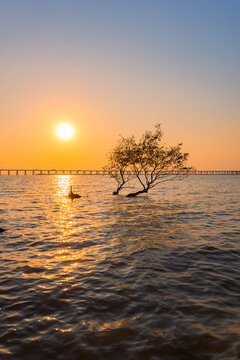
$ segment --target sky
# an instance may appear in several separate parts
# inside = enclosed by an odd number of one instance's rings
[[[163,141],[168,145],[175,145],[182,141],[184,151],[189,152],[189,164],[200,170],[240,170],[240,0],[35,0],[0,0],[0,168],[39,169],[99,169],[106,164],[107,155],[117,142],[120,135],[127,137],[133,135],[138,137],[146,130],[154,130],[155,123],[161,123],[164,136]],[[55,136],[55,127],[63,121],[70,123],[76,129],[72,140],[64,141]]]

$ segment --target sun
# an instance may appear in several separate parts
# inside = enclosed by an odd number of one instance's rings
[[[62,123],[58,125],[56,129],[56,133],[59,138],[63,140],[67,140],[71,139],[74,135],[75,132],[74,129],[71,124],[67,123]]]

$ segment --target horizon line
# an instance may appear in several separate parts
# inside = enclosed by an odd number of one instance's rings
[[[12,168],[10,169],[4,168],[0,170],[0,175],[58,175],[110,175],[113,173],[117,173],[117,171],[111,171],[103,169],[45,169],[39,169],[35,168],[27,169]],[[165,171],[162,172],[161,175],[240,175],[240,170],[201,170],[193,169],[188,172],[184,172],[184,170],[178,172],[173,170]],[[131,170],[127,170],[127,173],[132,173]],[[141,175],[144,175],[144,171],[141,171]]]

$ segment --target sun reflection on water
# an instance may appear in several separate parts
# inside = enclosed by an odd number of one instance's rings
[[[62,198],[65,194],[66,196],[69,189],[72,182],[72,176],[70,175],[58,175],[54,178],[56,179],[56,183],[55,187],[56,193],[57,194],[59,198]]]
[[[59,206],[58,211],[56,212],[54,220],[56,227],[60,232],[62,236],[60,240],[62,242],[67,242],[70,235],[78,232],[79,228],[77,225],[76,219],[74,219],[76,214],[73,208],[71,200],[67,196],[70,186],[73,181],[73,177],[69,175],[58,175],[56,178],[55,187],[56,201]]]
[[[54,211],[49,211],[49,215],[51,216],[51,225],[54,230],[53,237],[53,241],[59,244],[60,248],[48,251],[47,267],[57,269],[58,274],[57,278],[54,279],[55,275],[49,274],[47,275],[48,279],[53,279],[56,284],[67,284],[67,287],[71,287],[75,286],[75,275],[78,271],[79,268],[84,268],[84,265],[97,259],[99,260],[102,258],[101,254],[101,246],[91,238],[91,247],[85,246],[83,244],[88,242],[86,238],[84,241],[84,234],[88,233],[93,235],[93,229],[96,225],[94,220],[96,216],[92,217],[90,215],[91,210],[96,210],[92,202],[85,198],[85,202],[82,198],[73,201],[67,197],[68,192],[71,185],[77,187],[76,180],[79,181],[76,177],[69,175],[58,175],[53,180],[53,189]]]

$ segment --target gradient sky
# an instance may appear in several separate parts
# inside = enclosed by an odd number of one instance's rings
[[[240,0],[143,0],[0,0],[0,168],[50,168],[97,169],[105,164],[107,152],[115,145],[120,134],[124,136],[139,135],[146,129],[153,129],[155,123],[161,122],[164,133],[164,142],[171,146],[183,141],[183,149],[190,153],[189,164],[199,169],[240,169]],[[54,129],[63,119],[69,121],[76,129],[75,137],[70,141],[62,141],[55,136]]]

